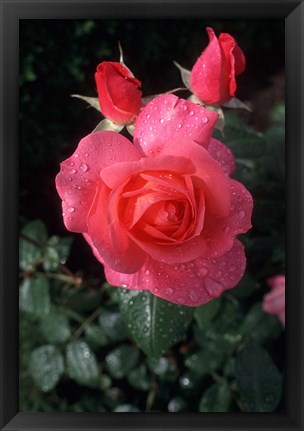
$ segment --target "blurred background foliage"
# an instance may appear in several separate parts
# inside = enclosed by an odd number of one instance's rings
[[[285,188],[284,132],[285,128],[284,87],[284,20],[221,21],[185,20],[20,20],[20,199],[19,203],[20,247],[20,411],[94,412],[155,411],[169,412],[284,411],[283,387],[285,363],[284,333],[275,316],[266,315],[261,308],[262,297],[268,290],[266,283],[268,277],[284,272]],[[234,36],[245,53],[247,64],[246,72],[238,78],[237,97],[252,107],[252,113],[226,109],[224,136],[214,134],[231,148],[236,159],[236,178],[246,185],[254,197],[253,229],[241,238],[247,249],[247,273],[238,286],[210,303],[195,309],[173,306],[146,293],[130,292],[112,287],[105,282],[103,270],[81,236],[67,232],[62,221],[60,200],[55,188],[54,179],[59,169],[59,163],[73,152],[81,138],[92,131],[100,119],[99,113],[81,101],[69,97],[74,93],[96,97],[94,74],[96,65],[103,60],[119,61],[118,40],[122,44],[125,62],[142,83],[143,96],[157,94],[182,85],[178,69],[173,64],[174,59],[189,70],[208,41],[204,28],[210,25],[217,32],[228,32]],[[156,324],[152,343],[147,343],[151,321]],[[143,311],[146,324],[136,325],[136,320]]]

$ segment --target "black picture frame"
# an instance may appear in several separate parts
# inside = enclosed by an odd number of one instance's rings
[[[0,226],[1,246],[1,297],[0,301],[1,337],[1,430],[143,430],[195,430],[204,429],[231,430],[235,429],[300,431],[304,429],[303,410],[304,401],[303,344],[303,183],[304,160],[303,156],[304,134],[303,121],[304,115],[303,102],[304,80],[303,59],[304,1],[281,0],[273,1],[251,0],[217,1],[134,1],[53,1],[1,0],[1,178],[1,222]],[[287,251],[286,274],[286,311],[287,315],[286,336],[287,341],[286,412],[278,414],[273,413],[201,414],[180,413],[175,415],[159,413],[128,413],[127,417],[114,413],[99,414],[75,413],[22,413],[18,411],[18,247],[18,34],[19,19],[132,18],[196,18],[200,16],[219,19],[278,18],[285,19],[286,37],[285,53],[286,65],[286,139],[287,209],[286,247]]]

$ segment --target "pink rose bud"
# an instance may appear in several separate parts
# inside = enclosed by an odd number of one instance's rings
[[[202,53],[192,68],[190,79],[190,84],[192,92],[205,104],[222,104],[227,102],[235,95],[236,87],[236,82],[235,77],[243,72],[245,68],[245,58],[243,53],[232,36],[226,33],[221,33],[217,39],[213,29],[208,27],[206,30],[209,37],[209,44]]]
[[[283,326],[285,326],[285,275],[278,275],[268,279],[267,282],[271,289],[269,293],[264,296],[263,303],[263,309],[266,313],[277,315]]]
[[[97,66],[97,70],[95,74],[95,79],[97,87],[99,104],[102,114],[107,118],[117,124],[129,124],[133,122],[138,114],[141,107],[142,106],[141,97],[142,92],[137,88],[141,86],[141,82],[134,77],[126,66],[117,62],[108,62],[104,61]]]
[[[221,295],[223,291],[236,286],[245,271],[246,261],[243,244],[235,238],[239,234],[244,233],[251,227],[252,197],[243,185],[229,176],[234,171],[234,160],[230,151],[225,145],[210,137],[219,115],[197,104],[179,98],[171,94],[157,97],[147,104],[137,118],[134,130],[134,143],[116,132],[106,131],[90,134],[81,140],[74,154],[62,163],[60,171],[56,178],[56,186],[62,201],[64,223],[69,231],[82,233],[90,245],[95,256],[104,266],[107,280],[110,284],[131,289],[150,290],[152,294],[177,304],[197,306]]]

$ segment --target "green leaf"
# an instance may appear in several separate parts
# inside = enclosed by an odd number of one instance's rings
[[[66,308],[77,312],[82,313],[87,311],[91,312],[96,309],[96,304],[99,304],[101,300],[101,293],[99,290],[89,291],[86,289],[77,290],[73,289],[71,292],[70,296],[66,295],[65,304],[64,304]]]
[[[46,271],[50,271],[58,269],[61,264],[65,264],[69,256],[71,247],[73,241],[73,237],[67,237],[61,238],[57,236],[53,236],[48,239],[47,245],[44,252],[44,262],[43,264]]]
[[[71,247],[73,242],[73,237],[66,237],[60,238],[56,236],[53,236],[49,239],[48,244],[56,248],[57,251],[60,257],[60,260],[61,264],[65,264],[70,254]]]
[[[60,257],[58,251],[53,247],[47,246],[45,249],[44,253],[44,257],[43,266],[46,271],[56,271],[60,265]]]
[[[60,379],[64,371],[64,361],[62,356],[58,348],[54,346],[50,345],[44,345],[32,351],[30,358],[29,365],[29,371],[34,380],[36,384],[43,392],[47,392],[53,389],[56,385]]]
[[[181,74],[181,78],[184,84],[187,88],[190,88],[190,79],[191,71],[188,70],[184,68],[175,61],[174,60],[174,65],[179,69]]]
[[[128,375],[128,381],[130,385],[134,388],[139,390],[146,391],[149,389],[150,385],[150,380],[148,375],[146,366],[144,364],[140,364],[140,366],[130,371]]]
[[[188,407],[186,402],[182,397],[178,396],[172,398],[169,403],[168,406],[168,411],[171,412],[184,412],[188,410]]]
[[[262,134],[248,128],[242,119],[234,111],[225,111],[225,143],[232,151],[235,158],[240,159],[248,159],[250,160],[263,155],[265,152],[265,140]],[[221,135],[217,131],[214,135],[215,138],[221,139]]]
[[[236,98],[232,98],[221,106],[226,107],[234,109],[244,109],[250,112],[252,111],[251,108],[238,99]]]
[[[117,379],[120,379],[128,375],[129,371],[136,365],[138,358],[139,353],[137,349],[125,344],[123,344],[118,347],[114,349],[106,356],[105,361],[106,367],[111,376]]]
[[[47,341],[54,344],[58,343],[62,343],[66,341],[70,337],[71,333],[69,322],[66,316],[54,310],[50,312],[50,313],[41,320],[40,325],[40,329]]]
[[[49,281],[44,277],[36,277],[34,278],[25,278],[21,284],[19,292],[19,308],[23,311],[31,314],[36,317],[44,317],[49,313],[50,309]]]
[[[124,125],[114,123],[110,120],[106,118],[99,123],[98,124],[92,132],[93,133],[98,131],[102,131],[107,130],[114,131],[118,133],[119,132],[124,128]]]
[[[209,323],[213,318],[215,316],[219,309],[221,304],[221,300],[219,299],[214,299],[209,302],[198,307],[196,309],[194,313],[194,317],[199,327],[200,328],[204,330]]]
[[[281,326],[277,318],[274,316],[264,312],[262,308],[262,303],[258,302],[252,306],[247,315],[240,329],[241,336],[248,336],[252,340],[256,342],[261,344],[265,343],[269,339],[274,339],[280,334],[281,330]]]
[[[209,388],[205,392],[200,400],[199,405],[199,412],[211,412],[215,413],[220,412],[225,412],[229,411],[229,407],[231,402],[231,392],[228,384],[226,380],[221,380],[220,382],[216,382]]]
[[[101,347],[106,345],[109,344],[109,341],[105,334],[103,330],[100,326],[92,324],[93,325],[86,326],[84,332],[87,339],[87,340],[96,345]]]
[[[224,339],[233,341],[233,338],[237,337],[239,332],[239,326],[243,319],[243,313],[238,300],[228,294],[228,295],[222,297],[221,306],[219,312],[214,320],[214,324],[213,326],[216,334],[222,335]]]
[[[129,334],[124,321],[120,313],[116,311],[111,311],[103,309],[98,319],[98,322],[104,333],[109,339],[110,341],[114,342],[121,341],[127,338]]]
[[[97,363],[96,358],[94,354],[91,350],[87,343],[83,341],[77,340],[69,343],[66,347],[66,354],[67,372],[70,378],[77,382],[78,384],[90,387],[98,387],[99,381],[99,372]]]
[[[246,273],[236,287],[230,290],[230,294],[237,298],[244,298],[249,296],[254,293],[258,290],[260,286],[259,285],[250,275],[247,274]]]
[[[140,411],[136,406],[129,404],[124,404],[116,406],[113,410],[113,412],[124,412],[122,413],[129,412],[140,412]]]
[[[171,365],[168,359],[164,357],[161,357],[157,359],[153,358],[148,358],[148,359],[147,363],[150,370],[155,374],[161,376],[165,374],[169,371]]]
[[[210,341],[205,344],[204,348],[202,348],[191,354],[185,361],[185,365],[192,371],[200,375],[210,374],[220,367],[224,359],[225,350],[222,347],[222,343],[215,343],[212,341]]]
[[[267,352],[260,346],[254,343],[248,343],[244,348],[237,353],[236,362],[236,380],[241,400],[246,408],[252,412],[274,412],[280,401],[282,392],[282,377],[276,366]]]
[[[47,240],[47,232],[46,228],[44,224],[41,220],[35,220],[30,222],[25,225],[21,232],[21,236],[19,240],[19,265],[21,269],[28,271],[32,271],[35,267],[42,259],[43,255],[42,248],[45,244]]]
[[[120,289],[119,298],[120,296],[120,306],[121,312],[128,326],[128,328],[134,339],[147,356],[156,358],[161,356],[172,346],[184,339],[187,330],[191,322],[193,315],[193,308],[176,305],[157,297],[146,291],[133,291],[132,293],[125,289]]]
[[[72,94],[71,97],[78,98],[86,102],[91,106],[100,112],[100,107],[99,103],[98,98],[84,96],[76,94]]]

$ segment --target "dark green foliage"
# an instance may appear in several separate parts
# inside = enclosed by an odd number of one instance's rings
[[[245,407],[248,411],[259,412],[270,412],[275,411],[280,401],[282,390],[282,378],[280,373],[267,352],[261,346],[253,344],[246,344],[238,353],[236,359],[236,380],[241,399]]]
[[[222,380],[215,383],[209,388],[205,391],[200,401],[199,406],[199,412],[225,412],[229,411],[229,404],[230,406],[232,396],[230,387],[226,380]]]
[[[216,132],[215,136],[230,147],[236,159],[235,178],[244,183],[254,197],[253,228],[240,238],[245,246],[247,258],[246,274],[237,287],[197,309],[173,305],[146,292],[127,291],[105,284],[103,270],[80,235],[69,234],[63,225],[60,203],[54,183],[60,162],[72,153],[80,139],[91,131],[102,118],[98,112],[81,101],[70,97],[74,93],[96,97],[94,73],[97,64],[104,60],[118,61],[118,39],[122,44],[126,64],[141,81],[144,97],[182,86],[178,69],[173,64],[173,59],[189,70],[208,41],[204,29],[208,24],[218,32],[224,31],[235,35],[248,60],[247,70],[239,79],[237,97],[244,101],[269,84],[269,77],[283,67],[284,21],[237,21],[165,20],[21,20],[20,25],[20,323],[20,410],[38,412],[166,412],[283,411],[282,380],[284,373],[284,340],[282,328],[275,317],[265,314],[261,307],[263,296],[268,290],[266,283],[268,277],[284,271],[285,190],[284,153],[285,112],[283,103],[276,104],[270,114],[271,126],[263,133],[248,126],[246,117],[237,110],[225,109],[224,137]]]
[[[185,336],[186,331],[192,319],[193,311],[190,307],[178,306],[157,297],[148,292],[131,292],[122,288],[119,292],[120,308],[123,317],[133,338],[141,349],[151,358],[158,358],[168,350],[168,348],[182,340]]]

